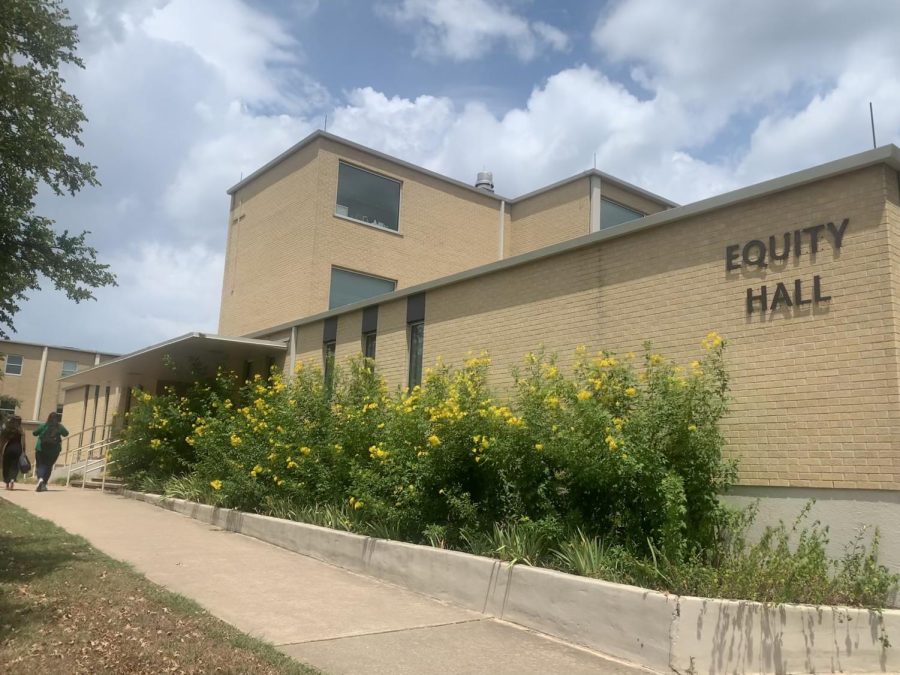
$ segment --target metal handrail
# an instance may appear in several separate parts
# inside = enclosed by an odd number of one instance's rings
[[[73,453],[78,453],[74,461],[80,461],[82,451],[89,448],[94,445],[102,443],[110,439],[110,435],[113,430],[113,424],[109,423],[105,424],[98,424],[81,430],[65,438],[65,448],[63,454],[66,459],[66,464],[70,463],[70,458]],[[86,444],[82,444],[85,434],[92,433],[96,436],[96,430],[100,430],[100,438]],[[77,436],[79,445],[75,448],[71,449],[72,442]]]
[[[92,451],[85,460],[82,470],[82,488],[84,487],[88,466],[92,462],[100,462],[97,466],[91,467],[91,470],[98,468],[99,465],[105,467],[107,460],[107,453],[103,453],[100,457],[92,458],[91,455],[94,449],[108,449],[121,442],[121,439],[114,439],[112,440],[98,441],[93,443],[88,446],[83,446],[83,448],[92,447]],[[67,464],[67,474],[66,485],[68,488],[73,468],[73,463]],[[82,448],[78,448],[80,451]]]
[[[117,460],[108,460],[106,457],[107,460],[104,465],[102,470],[101,485],[101,493],[105,492],[105,483],[107,474],[107,470],[110,464],[114,464]],[[82,489],[84,485],[82,482]]]

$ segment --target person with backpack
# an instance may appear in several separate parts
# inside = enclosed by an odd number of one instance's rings
[[[25,453],[25,439],[21,425],[21,417],[13,414],[7,421],[0,435],[0,455],[2,455],[2,467],[3,479],[6,489],[13,490],[20,469],[24,469],[28,459]]]
[[[38,437],[35,453],[36,463],[36,475],[38,479],[36,491],[41,492],[46,491],[52,470],[61,452],[61,438],[69,434],[68,430],[60,423],[58,413],[51,411],[46,422],[33,431],[33,435]]]

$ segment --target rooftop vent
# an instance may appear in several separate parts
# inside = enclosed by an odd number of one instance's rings
[[[494,186],[492,178],[492,172],[487,171],[477,172],[477,177],[475,185],[476,188],[484,190],[488,192],[494,192]]]

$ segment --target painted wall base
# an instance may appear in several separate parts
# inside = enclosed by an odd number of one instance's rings
[[[253,537],[326,562],[376,577],[463,607],[518,624],[663,673],[812,673],[835,672],[851,673],[900,672],[900,647],[888,647],[889,641],[900,645],[900,611],[887,610],[880,612],[846,608],[820,608],[798,605],[773,606],[750,602],[683,597],[521,565],[512,566],[496,560],[453,551],[368,537],[296,522],[127,491],[125,496],[143,500],[219,527]]]

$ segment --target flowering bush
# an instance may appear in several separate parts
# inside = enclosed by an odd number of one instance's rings
[[[578,349],[570,375],[563,374],[555,357],[543,353],[529,354],[515,375],[508,401],[501,401],[488,387],[489,358],[484,354],[469,359],[458,370],[441,363],[425,372],[423,386],[390,393],[372,361],[359,357],[337,370],[332,388],[326,390],[320,370],[298,364],[289,383],[279,374],[253,380],[236,389],[233,377],[222,374],[214,382],[195,386],[182,398],[171,392],[157,398],[138,393],[123,447],[117,452],[119,470],[129,481],[191,472],[215,502],[246,510],[263,510],[278,502],[295,510],[317,506],[343,510],[351,527],[363,530],[377,528],[411,541],[438,541],[447,546],[464,546],[504,524],[545,537],[570,530],[608,537],[645,552],[652,547],[673,558],[715,546],[723,514],[717,498],[733,478],[733,467],[720,456],[723,442],[717,426],[726,409],[727,386],[721,337],[709,334],[701,358],[684,369],[647,348],[643,360]]]

